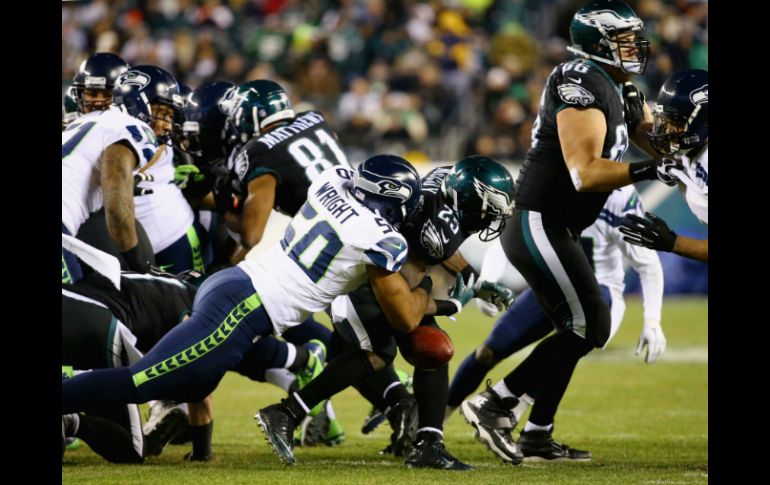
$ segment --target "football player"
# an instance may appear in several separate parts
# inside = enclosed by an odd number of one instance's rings
[[[643,37],[643,22],[629,6],[617,0],[596,0],[579,9],[570,23],[571,46],[566,48],[578,58],[559,64],[549,75],[540,102],[538,115],[532,129],[532,142],[517,180],[516,205],[511,221],[500,238],[506,257],[524,277],[549,318],[558,330],[540,342],[532,353],[493,389],[499,399],[488,399],[472,409],[463,409],[465,417],[477,426],[510,438],[509,413],[518,401],[536,382],[539,386],[538,401],[518,442],[524,453],[549,453],[553,459],[590,459],[590,453],[569,448],[554,441],[552,436],[554,416],[577,362],[594,348],[604,346],[611,332],[610,308],[604,300],[590,263],[579,241],[579,234],[596,219],[612,190],[642,180],[659,180],[672,186],[676,180],[671,171],[678,163],[663,157],[636,163],[621,162],[630,140],[649,153],[654,153],[645,135],[652,122],[652,113],[629,80],[645,71],[649,56],[649,41]],[[496,445],[481,431],[477,438],[492,448]]]
[[[675,157],[683,163],[684,169],[672,171],[691,211],[703,224],[708,224],[708,71],[692,69],[675,73],[661,87],[653,113],[654,121],[649,136],[652,146],[662,155]],[[703,262],[708,262],[708,239],[700,240],[678,235],[668,227],[663,220],[648,212],[646,218],[636,215],[630,215],[621,228],[628,242],[661,251],[671,252]]]
[[[419,420],[414,449],[405,462],[408,466],[463,470],[472,469],[445,451],[443,439],[443,425],[448,383],[448,365],[435,370],[415,369],[413,385],[416,399],[410,397],[397,377],[391,366],[398,345],[406,345],[408,329],[400,327],[388,308],[381,304],[374,286],[364,285],[346,297],[341,297],[334,301],[332,312],[336,333],[343,342],[339,354],[316,379],[281,403],[261,410],[257,415],[261,422],[280,420],[282,428],[266,434],[284,461],[292,461],[293,454],[277,445],[283,433],[290,432],[302,422],[307,410],[350,385],[355,385],[367,397],[367,387],[384,396],[385,404],[392,408],[387,413],[395,429],[393,452],[399,456],[415,436],[408,433],[412,411],[417,407]],[[474,288],[472,270],[456,250],[470,234],[479,233],[481,240],[491,240],[499,235],[512,209],[514,189],[510,174],[501,164],[487,157],[473,156],[462,160],[453,167],[438,167],[423,178],[421,204],[416,210],[410,212],[401,228],[410,246],[410,263],[403,271],[410,279],[429,290],[431,286],[430,278],[422,278],[428,265],[442,264],[453,273],[457,273],[457,285],[451,293],[451,300],[431,302],[426,315],[451,315],[458,312],[474,296],[485,296],[492,300],[513,300],[511,291],[482,283]],[[438,326],[432,316],[421,319],[421,325]],[[378,370],[367,383],[363,379]],[[366,360],[353,357],[366,355]]]
[[[69,125],[62,133],[62,234],[76,235],[86,219],[103,206],[109,238],[125,261],[130,269],[144,273],[148,268],[148,260],[153,256],[144,251],[137,236],[133,199],[135,182],[132,172],[148,163],[157,148],[157,142],[147,122],[150,106],[139,106],[130,112],[123,111],[116,105],[102,111],[93,111],[91,107],[103,105],[92,101],[76,87],[78,101],[88,112]],[[62,247],[62,283],[70,283],[79,279],[83,274],[75,254]],[[95,82],[86,76],[84,82],[93,86]]]
[[[609,341],[620,326],[625,309],[623,296],[624,282],[623,259],[628,260],[640,276],[644,298],[644,323],[636,351],[637,355],[647,346],[646,363],[653,363],[665,350],[666,340],[660,324],[663,293],[663,273],[659,258],[654,251],[633,246],[623,241],[618,228],[623,217],[631,214],[642,215],[643,211],[640,198],[633,186],[627,186],[612,192],[597,220],[582,233],[580,241],[595,272],[603,299],[610,307],[612,320]],[[518,296],[515,303],[498,321],[486,341],[462,362],[450,385],[447,417],[460,405],[474,407],[483,399],[494,399],[489,389],[463,403],[469,394],[479,387],[484,377],[497,363],[549,334],[555,329],[529,289]],[[496,453],[507,462],[518,463],[525,459],[550,459],[552,455],[528,449],[525,457],[513,442],[507,442],[509,434],[499,435],[492,429],[485,428],[483,424],[476,423],[480,433],[488,435],[488,439],[495,444]],[[511,430],[515,427],[536,396],[536,388],[522,395],[511,419]],[[487,274],[487,266],[501,268],[508,266],[507,271],[514,271],[501,250],[497,257],[485,258],[482,275]],[[482,308],[489,315],[495,316],[497,307]]]

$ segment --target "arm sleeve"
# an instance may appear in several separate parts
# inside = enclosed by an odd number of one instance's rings
[[[622,235],[617,228],[613,228],[612,234],[615,244],[617,244],[623,255],[630,263],[633,268],[639,273],[643,296],[644,318],[645,324],[660,324],[663,298],[664,282],[662,267],[656,251],[644,247],[631,244],[623,240]],[[643,209],[640,202],[632,209],[625,211],[623,215],[634,214],[643,217]]]
[[[366,255],[373,264],[391,272],[398,272],[407,258],[408,249],[406,241],[401,235],[384,237],[374,245],[365,251]]]

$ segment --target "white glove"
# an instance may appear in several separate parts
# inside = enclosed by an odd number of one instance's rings
[[[647,353],[645,361],[648,365],[652,363],[666,350],[666,338],[659,324],[651,324],[645,323],[641,332],[635,354],[637,356],[641,353],[644,346],[647,345]]]
[[[485,301],[481,299],[477,298],[476,300],[477,307],[486,315],[491,317],[495,317],[498,315],[499,311],[497,306],[491,303]]]

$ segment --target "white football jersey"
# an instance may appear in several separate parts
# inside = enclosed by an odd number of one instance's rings
[[[632,185],[614,190],[609,196],[596,221],[581,233],[581,242],[593,268],[599,284],[608,287],[612,295],[611,314],[611,338],[620,326],[625,308],[623,297],[625,273],[623,263],[624,259],[628,260],[633,268],[639,273],[643,293],[644,315],[645,322],[660,322],[663,294],[663,274],[660,261],[655,251],[625,242],[619,230],[619,223],[629,212],[643,217],[644,213],[638,193]],[[502,283],[515,288],[520,275],[507,259],[498,240],[485,256],[481,273],[483,279]]]
[[[366,265],[376,265],[392,272],[398,271],[406,259],[408,247],[405,238],[386,222],[355,199],[349,191],[354,171],[343,167],[331,167],[320,174],[308,189],[308,199],[286,228],[284,239],[257,258],[245,260],[238,264],[249,276],[273,324],[277,336],[301,322],[310,314],[325,310],[337,296],[348,294],[367,280]]]
[[[683,163],[684,167],[684,171],[676,170],[672,170],[679,180],[679,187],[683,194],[688,205],[695,216],[704,224],[708,224],[708,146],[705,146],[693,159],[683,154],[679,157]]]
[[[137,154],[139,161],[137,168],[145,165],[151,158],[157,148],[157,144],[154,134],[147,124],[122,112],[116,107],[112,106],[108,110],[92,112],[82,116],[68,126],[62,133],[62,223],[72,235],[76,235],[79,228],[92,212],[99,210],[103,205],[103,201],[100,178],[101,174],[100,156],[107,147],[119,141],[125,141]]]
[[[592,265],[599,284],[608,287],[613,294],[613,311],[617,296],[622,301],[625,274],[623,264],[624,259],[628,260],[632,267],[639,273],[642,287],[645,322],[660,321],[663,295],[663,276],[661,263],[656,251],[640,246],[634,245],[623,240],[623,235],[619,230],[620,221],[629,213],[644,217],[644,212],[639,195],[632,184],[613,191],[608,198],[596,221],[581,234],[581,241]],[[613,314],[612,323],[612,335],[617,329],[620,322]]]
[[[141,182],[140,186],[152,189],[153,193],[134,197],[136,217],[145,229],[155,254],[165,249],[184,236],[194,220],[193,212],[181,191],[174,183],[173,148],[167,144],[159,160],[145,171],[154,177],[153,182]]]

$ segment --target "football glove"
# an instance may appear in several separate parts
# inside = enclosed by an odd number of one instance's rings
[[[641,162],[633,163],[629,164],[629,174],[632,181],[637,182],[643,180],[658,180],[670,186],[675,186],[678,180],[676,176],[670,172],[674,169],[683,170],[683,165],[681,161],[674,158],[663,157],[658,159],[653,159]]]
[[[634,214],[629,214],[622,220],[619,229],[624,235],[623,239],[629,243],[660,251],[672,252],[676,242],[677,234],[669,228],[663,220],[649,212],[645,212],[646,218],[640,217]]]
[[[635,355],[639,356],[645,346],[647,347],[647,353],[644,361],[648,364],[652,363],[666,350],[666,338],[659,323],[652,324],[648,323],[645,323],[641,332],[635,354]]]
[[[474,296],[491,304],[495,305],[498,311],[502,311],[510,307],[514,300],[514,294],[512,290],[501,284],[489,281],[485,281],[479,280],[474,287]]]
[[[449,301],[452,301],[458,308],[458,314],[462,309],[475,295],[474,287],[475,279],[475,274],[472,274],[469,278],[467,284],[464,282],[462,274],[458,272],[456,278],[455,284],[448,289],[449,297]]]
[[[174,182],[177,187],[181,189],[185,189],[191,177],[194,182],[199,182],[204,179],[204,175],[200,173],[200,169],[196,166],[192,164],[183,164],[175,167],[174,176]]]
[[[644,121],[644,112],[645,96],[632,82],[626,82],[623,87],[624,113],[625,120],[630,133],[634,133],[639,123]]]

